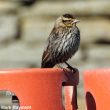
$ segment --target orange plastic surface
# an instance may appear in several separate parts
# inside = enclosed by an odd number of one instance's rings
[[[86,71],[84,73],[84,78],[85,94],[87,106],[87,110],[110,110],[110,69],[98,69],[100,70],[96,70]]]
[[[18,69],[4,70],[0,70],[0,90],[8,90],[15,93],[18,98],[20,102],[20,106],[31,106],[31,110],[64,110],[64,105],[63,107],[62,100],[62,83],[66,82],[65,83],[66,87],[66,108],[65,110],[76,110],[74,106],[74,102],[73,104],[71,100],[74,98],[71,96],[72,95],[68,96],[69,93],[73,94],[73,92],[72,92],[74,89],[72,91],[68,88],[70,84],[71,87],[78,84],[79,78],[78,73],[77,75],[73,74],[69,71],[68,70],[66,74],[62,69],[56,69],[52,68],[54,69]],[[68,90],[68,94],[67,93]],[[20,110],[22,110],[21,108]]]

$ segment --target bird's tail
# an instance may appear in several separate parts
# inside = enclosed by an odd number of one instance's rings
[[[44,63],[43,61],[41,64],[41,68],[51,68],[55,66],[55,63],[50,61]]]

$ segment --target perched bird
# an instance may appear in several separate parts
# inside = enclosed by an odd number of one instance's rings
[[[57,64],[64,63],[70,68],[72,68],[66,61],[72,57],[76,52],[77,51],[80,44],[80,32],[77,26],[75,25],[80,21],[76,19],[73,15],[69,14],[65,14],[63,15],[59,17],[58,17],[56,21],[53,29],[49,36],[48,40],[47,40],[45,49],[44,50],[44,54],[43,52],[41,67],[44,68],[51,68],[55,66]]]

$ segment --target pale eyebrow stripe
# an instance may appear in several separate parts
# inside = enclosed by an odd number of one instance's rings
[[[72,18],[63,18],[63,20],[72,20]]]

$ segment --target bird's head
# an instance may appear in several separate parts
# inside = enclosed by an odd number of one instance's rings
[[[69,14],[65,14],[61,16],[56,20],[55,25],[55,27],[61,27],[59,26],[66,27],[72,27],[76,25],[76,23],[78,23],[80,21],[76,19],[73,15]]]

